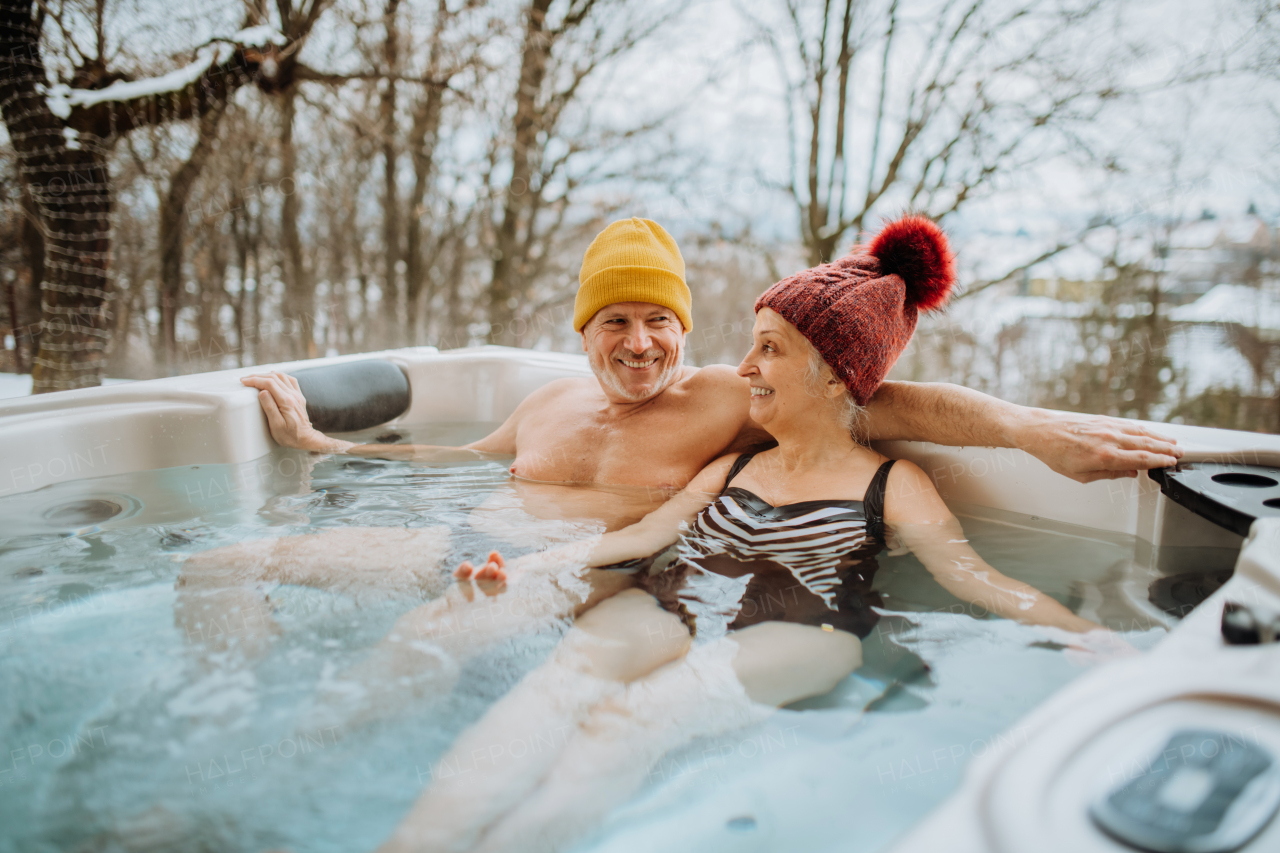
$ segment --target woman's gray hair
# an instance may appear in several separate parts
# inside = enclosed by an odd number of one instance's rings
[[[866,446],[868,440],[866,408],[857,404],[847,387],[840,396],[831,401],[837,408],[837,416],[842,426],[849,432],[855,443]],[[834,376],[833,372],[813,345],[806,340],[809,358],[805,375],[806,390],[813,396],[823,396],[825,392],[824,371]]]

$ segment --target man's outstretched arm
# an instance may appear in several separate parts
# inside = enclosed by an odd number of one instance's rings
[[[498,430],[482,439],[461,447],[449,447],[425,445],[359,444],[326,436],[312,426],[306,411],[306,401],[294,377],[281,373],[272,373],[241,377],[242,384],[258,390],[260,403],[266,415],[272,437],[282,446],[322,453],[337,453],[397,460],[434,462],[460,461],[514,456],[516,452],[515,427],[519,411],[511,416]]]
[[[961,386],[941,383],[883,382],[868,406],[868,432],[872,440],[918,440],[953,446],[988,446],[1018,448],[1028,452],[1059,473],[1081,482],[1137,476],[1137,471],[1175,465],[1182,454],[1175,440],[1132,422],[1114,418],[1018,406]]]

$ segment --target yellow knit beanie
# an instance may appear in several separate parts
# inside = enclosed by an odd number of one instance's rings
[[[685,263],[674,240],[659,224],[647,219],[632,218],[611,223],[593,241],[585,253],[580,274],[580,287],[575,300],[574,329],[579,332],[596,313],[607,305],[624,302],[648,302],[671,309],[680,320],[686,332],[691,331],[691,295],[685,280]]]

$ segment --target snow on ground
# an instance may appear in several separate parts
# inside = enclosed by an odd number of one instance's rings
[[[9,373],[0,373],[0,399],[13,398],[30,395],[32,386],[31,375],[21,375]],[[127,379],[104,378],[104,384],[120,384],[132,381]]]

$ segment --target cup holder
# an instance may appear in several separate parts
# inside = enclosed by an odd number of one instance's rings
[[[1160,483],[1162,491],[1168,498],[1222,527],[1243,536],[1248,534],[1250,526],[1258,517],[1280,517],[1280,470],[1270,466],[1200,462],[1151,471],[1152,478]]]
[[[1230,486],[1253,488],[1267,488],[1277,486],[1278,481],[1269,477],[1247,472],[1230,472],[1213,475],[1211,478],[1213,482]]]

